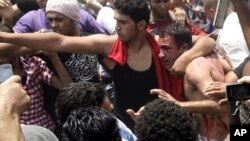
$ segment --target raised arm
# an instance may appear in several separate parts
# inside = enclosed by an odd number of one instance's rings
[[[173,66],[171,71],[178,74],[184,74],[185,71],[187,66],[193,59],[201,56],[205,56],[212,52],[215,46],[215,42],[212,38],[205,36],[192,36],[193,47],[189,50],[183,53],[175,62]]]
[[[13,76],[1,84],[0,85],[0,92],[1,90],[0,97],[0,113],[1,111],[0,118],[0,141],[25,141],[24,136],[21,129],[20,122],[20,117],[23,112],[28,108],[30,102],[30,98],[29,97],[19,82],[22,80],[19,76]]]
[[[12,43],[17,45],[39,50],[51,51],[60,52],[83,53],[88,54],[105,54],[105,55],[109,53],[109,51],[117,37],[116,35],[111,36],[100,34],[82,37],[74,37],[61,35],[56,33],[52,33],[52,32],[40,34],[32,33],[8,33],[0,32],[0,42]]]
[[[237,12],[239,19],[246,42],[249,50],[250,50],[250,21],[249,17],[250,13],[250,6],[249,8],[245,0],[231,0],[235,8],[236,13]]]

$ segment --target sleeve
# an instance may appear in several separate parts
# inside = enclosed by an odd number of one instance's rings
[[[97,19],[96,20],[98,24],[102,25],[105,30],[110,34],[112,34],[115,30],[116,22],[114,18],[113,19],[114,11],[112,8],[108,7],[103,7],[99,12],[97,16]]]
[[[18,20],[13,28],[14,32],[21,33],[28,33],[33,32],[32,29],[32,27],[34,27],[33,17],[32,19],[33,15],[34,17],[34,12],[36,11],[31,11],[29,12],[24,15]]]
[[[80,24],[81,28],[83,31],[84,32],[92,33],[95,34],[100,33],[107,34],[107,33],[102,26],[98,24],[94,18],[88,13],[82,10],[80,12]]]
[[[238,78],[241,78],[243,74],[242,75],[243,71],[243,70],[247,62],[249,61],[250,57],[247,57],[238,67],[233,70],[235,74],[236,74]]]

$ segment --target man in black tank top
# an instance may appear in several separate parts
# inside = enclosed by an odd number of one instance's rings
[[[117,0],[114,2],[115,12],[114,17],[117,21],[116,26],[117,35],[92,35],[84,37],[73,37],[60,35],[55,33],[39,34],[14,34],[0,33],[0,41],[11,43],[35,49],[41,49],[50,51],[63,52],[96,54],[104,56],[102,62],[105,68],[109,71],[114,82],[116,91],[114,109],[123,122],[125,122],[131,128],[133,128],[133,123],[129,117],[127,116],[126,109],[132,108],[133,110],[137,110],[147,102],[148,102],[156,97],[150,96],[150,89],[159,88],[166,90],[169,88],[165,71],[158,55],[160,50],[158,43],[154,39],[147,31],[146,29],[149,22],[150,12],[147,2],[140,0]],[[207,44],[200,49],[198,46],[194,48],[194,54],[203,54],[203,47],[207,47],[208,41],[204,40],[202,41]],[[46,46],[44,46],[44,42],[47,42]]]
[[[156,74],[153,61],[151,62],[150,68],[144,71],[136,71],[131,68],[130,68],[128,64],[123,65],[125,66],[116,65],[114,69],[110,71],[115,85],[115,89],[116,93],[114,97],[114,110],[117,115],[129,128],[133,129],[134,123],[134,122],[125,111],[129,108],[136,110],[139,110],[140,107],[150,101],[156,98],[156,96],[150,95],[149,91],[153,88],[157,88],[158,86]]]

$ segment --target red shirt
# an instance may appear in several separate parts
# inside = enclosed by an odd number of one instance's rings
[[[44,99],[43,82],[49,85],[51,84],[51,80],[54,73],[50,71],[46,64],[43,60],[39,58],[34,56],[35,57],[20,57],[20,60],[24,69],[26,73],[26,81],[24,87],[24,88],[31,99],[31,104],[28,110],[27,110],[22,114],[21,119],[21,123],[24,124],[33,125],[37,125],[42,126],[52,131],[54,130],[55,126],[52,120],[52,119],[48,113],[44,108]]]

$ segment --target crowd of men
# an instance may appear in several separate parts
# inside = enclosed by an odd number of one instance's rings
[[[109,141],[147,141],[160,140],[173,141],[177,140],[186,141],[206,141],[210,140],[219,141],[229,140],[229,124],[250,124],[250,100],[246,99],[241,101],[227,101],[226,88],[229,83],[250,83],[249,55],[250,43],[250,28],[248,0],[230,0],[227,10],[225,20],[222,28],[218,29],[211,24],[215,18],[218,0],[105,0],[91,1],[93,0],[17,0],[16,4],[7,0],[0,0],[0,14],[2,21],[0,28],[0,64],[11,64],[14,75],[0,84],[0,112],[0,140],[25,141],[33,140],[92,141],[100,140]],[[197,18],[202,18],[199,24]]]

